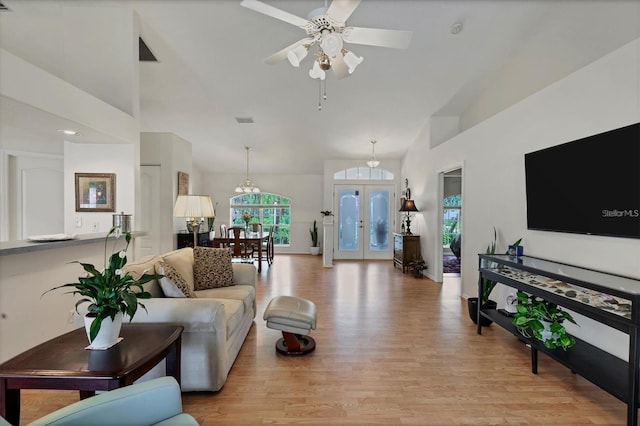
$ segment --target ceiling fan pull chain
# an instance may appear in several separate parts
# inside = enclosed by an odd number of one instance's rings
[[[324,87],[323,100],[326,100],[327,99],[326,88],[326,83],[327,85],[326,79],[322,82],[324,83]]]
[[[318,81],[319,79],[318,85],[319,83],[318,100],[318,111],[321,111],[322,109],[322,99],[321,95],[322,91],[322,85],[321,87],[322,82],[319,78]]]

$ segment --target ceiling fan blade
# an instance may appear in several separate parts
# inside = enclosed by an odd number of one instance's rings
[[[305,29],[309,22],[308,20],[297,16],[282,10],[269,5],[257,0],[244,0],[239,4],[242,6],[255,11],[294,25],[299,27]]]
[[[285,59],[287,59],[287,55],[289,51],[301,45],[308,44],[312,45],[315,39],[310,38],[306,38],[298,41],[289,46],[286,47],[265,59],[264,62],[270,65],[272,65]]]
[[[354,27],[346,27],[342,34],[343,40],[350,43],[383,47],[404,49],[408,48],[412,38],[413,32],[411,31],[391,30],[374,28]]]
[[[344,24],[358,6],[362,0],[333,0],[326,13],[328,15],[333,19]]]
[[[351,75],[348,70],[348,67],[344,60],[342,55],[340,54],[335,57],[331,59],[331,67],[333,71],[336,78],[338,79],[342,79]]]

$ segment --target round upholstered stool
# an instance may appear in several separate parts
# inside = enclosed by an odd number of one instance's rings
[[[276,296],[269,303],[265,310],[263,318],[267,323],[267,327],[272,329],[281,330],[283,337],[276,342],[276,350],[283,355],[303,355],[312,352],[315,348],[315,341],[312,337],[308,336],[309,331],[316,328],[316,307],[314,303],[305,299],[289,296]]]

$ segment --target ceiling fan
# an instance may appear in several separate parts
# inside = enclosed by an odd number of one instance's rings
[[[325,0],[325,6],[309,12],[308,19],[302,18],[257,0],[242,0],[241,6],[286,22],[304,29],[309,36],[296,42],[265,59],[266,64],[274,64],[287,58],[294,67],[299,67],[300,63],[306,56],[310,48],[315,45],[319,46],[313,68],[308,72],[311,78],[323,80],[327,77],[325,71],[332,69],[337,79],[348,77],[364,59],[344,48],[344,42],[348,43],[393,48],[406,49],[409,45],[414,32],[408,31],[358,27],[346,27],[346,21],[358,6],[361,0],[333,0],[328,7]]]

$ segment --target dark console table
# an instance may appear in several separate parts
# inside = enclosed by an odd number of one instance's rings
[[[410,235],[402,233],[394,233],[394,250],[393,254],[394,270],[397,265],[401,267],[404,274],[410,263],[414,261],[422,260],[420,245],[420,239],[419,235]]]
[[[194,240],[193,233],[176,233],[177,239],[177,249],[188,247],[193,247]],[[209,232],[203,232],[197,234],[198,246],[205,247],[209,247],[211,246],[209,238]]]
[[[588,269],[528,256],[491,255],[479,254],[479,267],[478,294],[481,294],[482,278],[487,278],[539,297],[623,332],[629,335],[629,355],[627,362],[576,337],[576,345],[565,351],[548,349],[538,340],[525,338],[516,330],[511,318],[493,309],[478,309],[477,333],[481,334],[482,326],[479,320],[481,316],[488,318],[529,344],[531,348],[532,373],[537,374],[537,358],[539,350],[627,404],[627,425],[637,425],[639,404],[640,372],[639,332],[640,326],[640,280]]]

